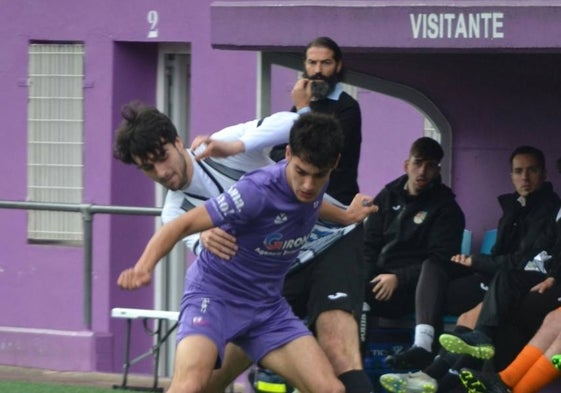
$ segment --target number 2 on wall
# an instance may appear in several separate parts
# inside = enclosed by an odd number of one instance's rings
[[[157,38],[158,36],[158,31],[157,27],[158,23],[158,12],[155,10],[149,10],[147,14],[147,20],[149,24],[149,31],[147,37],[150,38]]]

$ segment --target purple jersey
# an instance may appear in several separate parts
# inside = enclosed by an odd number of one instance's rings
[[[237,238],[238,252],[231,260],[224,260],[205,250],[191,267],[186,278],[186,292],[202,292],[228,298],[234,296],[238,298],[263,304],[266,299],[275,300],[281,296],[284,277],[296,257],[302,245],[306,242],[317,219],[323,193],[312,203],[303,203],[297,200],[286,179],[286,161],[278,164],[263,168],[247,174],[226,192],[206,202],[205,206],[214,223]]]

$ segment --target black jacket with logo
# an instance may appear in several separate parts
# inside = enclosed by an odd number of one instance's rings
[[[375,202],[379,207],[379,211],[369,216],[365,224],[365,257],[370,269],[369,280],[375,275],[381,273],[392,273],[397,275],[400,285],[417,282],[423,260],[434,259],[448,264],[453,255],[460,253],[463,233],[465,226],[465,218],[452,190],[437,179],[432,186],[417,196],[410,196],[405,189],[407,174],[386,185],[376,197]]]
[[[555,235],[555,218],[560,205],[560,199],[554,191],[550,182],[545,182],[539,189],[527,196],[524,207],[518,200],[520,194],[514,193],[499,195],[498,200],[503,212],[497,227],[497,239],[490,255],[472,255],[472,268],[477,271],[492,275],[499,269],[523,269],[527,262],[535,256],[540,250],[551,250]]]

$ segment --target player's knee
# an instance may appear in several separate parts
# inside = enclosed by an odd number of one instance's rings
[[[339,310],[333,310],[323,316],[321,322],[316,325],[316,335],[322,348],[331,350],[337,352],[342,348],[348,347],[349,343],[358,343],[358,326],[352,314]]]
[[[552,325],[556,327],[560,327],[561,325],[561,309],[556,309],[556,310],[549,312],[546,316],[543,323],[545,325]]]

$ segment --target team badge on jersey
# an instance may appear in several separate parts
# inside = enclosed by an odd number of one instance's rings
[[[192,326],[208,326],[208,321],[206,320],[201,316],[194,316],[192,319]]]
[[[280,213],[275,217],[274,222],[275,224],[279,225],[287,221],[287,215],[284,213]]]
[[[414,216],[413,220],[415,224],[422,224],[426,218],[427,214],[427,212],[425,211],[420,211]]]

